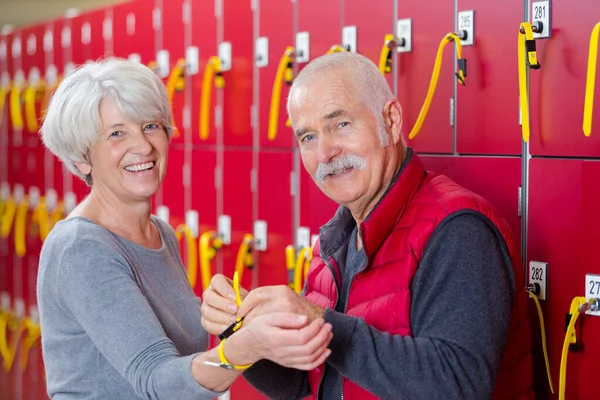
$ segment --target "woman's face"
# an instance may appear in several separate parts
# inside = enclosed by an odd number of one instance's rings
[[[131,121],[124,117],[111,99],[104,99],[100,106],[100,115],[102,123],[102,130],[100,140],[94,144],[90,150],[89,157],[90,165],[83,165],[84,169],[89,167],[89,172],[82,170],[83,174],[91,172],[94,190],[100,193],[105,197],[124,202],[147,201],[157,192],[165,176],[167,163],[169,142],[163,127],[159,121],[146,121],[142,123]]]

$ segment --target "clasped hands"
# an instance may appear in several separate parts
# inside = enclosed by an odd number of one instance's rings
[[[287,286],[271,286],[261,287],[249,292],[241,287],[238,289],[243,300],[239,309],[235,301],[236,297],[231,280],[218,273],[211,280],[210,286],[204,291],[201,309],[202,313],[202,325],[210,334],[219,335],[239,317],[244,317],[243,326],[233,335],[238,337],[235,343],[243,348],[235,351],[239,360],[238,364],[250,364],[265,358],[286,367],[304,370],[310,370],[322,364],[331,352],[327,347],[332,338],[331,325],[323,321],[324,309],[313,304]]]

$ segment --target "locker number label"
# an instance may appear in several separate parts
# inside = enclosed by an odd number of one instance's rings
[[[540,22],[542,25],[542,32],[534,32],[534,38],[549,38],[551,30],[550,27],[551,14],[550,1],[546,0],[544,1],[536,1],[531,3],[530,16],[530,20],[532,24],[536,21]]]
[[[600,299],[600,275],[594,274],[587,274],[585,280],[586,278],[586,285],[585,296],[588,300],[592,298]],[[600,316],[600,310],[596,310],[598,311],[592,312],[589,311],[585,314]]]
[[[468,10],[459,12],[457,17],[458,27],[458,32],[464,35],[461,39],[461,44],[464,46],[473,45],[475,41],[474,34],[474,27],[475,23],[474,16],[474,10]]]

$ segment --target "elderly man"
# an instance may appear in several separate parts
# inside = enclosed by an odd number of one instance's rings
[[[312,394],[314,399],[456,399],[533,399],[529,328],[526,309],[527,301],[518,249],[508,226],[487,201],[443,176],[425,170],[418,156],[402,140],[402,108],[374,64],[360,54],[338,53],[315,59],[301,71],[292,85],[287,108],[305,167],[321,190],[341,206],[331,220],[321,228],[302,297],[286,287],[260,287],[247,295],[236,315],[250,319],[261,314],[284,310],[307,315],[309,321],[322,317],[332,326],[331,353],[324,364],[307,372],[284,368],[268,361],[260,361],[244,373],[247,380],[270,398],[299,399]],[[209,332],[218,332],[228,325],[231,285],[223,276],[216,276],[205,295],[203,323]]]

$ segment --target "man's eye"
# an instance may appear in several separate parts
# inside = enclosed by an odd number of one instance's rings
[[[349,125],[349,122],[342,122],[338,124],[338,128],[343,128]]]
[[[305,135],[302,139],[301,142],[305,142],[310,141],[314,139],[314,135],[307,134],[309,135]]]

